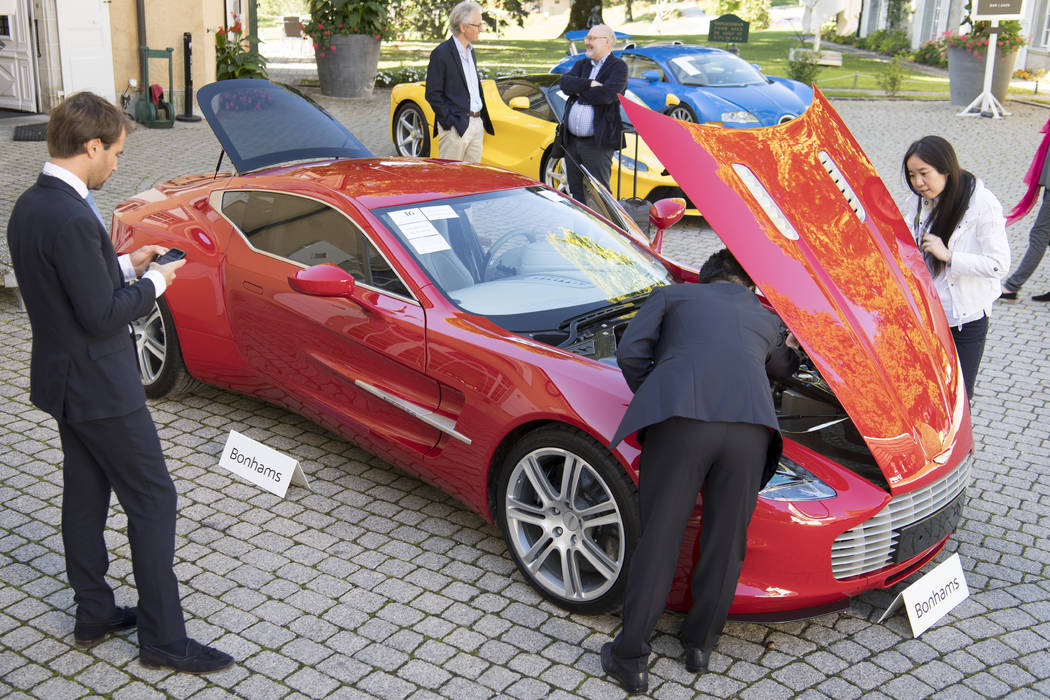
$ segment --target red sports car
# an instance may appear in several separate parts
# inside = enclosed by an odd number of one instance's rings
[[[631,396],[615,361],[616,344],[626,324],[654,286],[697,280],[695,271],[665,259],[604,192],[595,190],[591,210],[531,179],[488,166],[409,158],[376,158],[324,111],[265,81],[229,80],[203,87],[197,100],[237,173],[178,177],[120,204],[112,233],[118,250],[152,243],[184,249],[188,260],[176,283],[134,328],[143,381],[151,397],[188,388],[195,380],[256,396],[308,417],[462,500],[501,529],[522,574],[542,595],[570,610],[595,613],[618,603],[639,527],[636,490],[638,447],[632,437],[611,451],[607,445]],[[804,116],[782,126],[751,130],[722,130],[678,123],[638,108],[635,123],[755,279],[766,298],[809,353],[792,381],[771,386],[787,441],[779,472],[762,493],[749,533],[749,548],[732,613],[737,619],[790,619],[843,607],[856,593],[893,584],[934,557],[959,521],[972,448],[968,409],[952,340],[919,254],[870,163],[827,103],[819,95]],[[695,557],[703,503],[698,503],[669,607],[688,607],[688,574]],[[664,201],[653,209],[657,224],[670,224],[682,209]]]

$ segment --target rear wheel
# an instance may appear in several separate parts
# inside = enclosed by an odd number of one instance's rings
[[[406,102],[396,110],[394,120],[394,144],[397,154],[402,156],[429,157],[431,152],[429,126],[421,108],[413,102]]]
[[[543,182],[552,188],[567,194],[569,193],[567,181],[566,166],[565,158],[551,158],[549,148],[542,160],[541,171]]]
[[[183,361],[179,344],[172,317],[165,301],[161,298],[156,300],[151,311],[131,324],[139,373],[146,395],[151,398],[181,395],[199,384],[188,372]]]
[[[546,598],[572,612],[591,614],[605,611],[621,602],[626,581],[628,557],[641,533],[635,486],[612,454],[592,438],[566,426],[548,426],[528,434],[510,451],[501,469],[497,494],[497,517],[512,556],[526,580]]]

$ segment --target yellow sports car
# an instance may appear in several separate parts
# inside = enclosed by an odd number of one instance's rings
[[[549,158],[558,116],[562,114],[567,98],[557,85],[562,76],[554,74],[524,75],[481,81],[495,135],[485,134],[482,162],[514,171],[538,179],[559,190],[567,191],[564,160]],[[665,197],[686,197],[646,144],[638,138],[621,110],[625,128],[626,146],[613,157],[610,191],[619,198],[639,197],[654,202]],[[438,139],[433,135],[434,113],[424,97],[425,83],[401,83],[392,89],[390,115],[392,140],[398,155],[440,158]]]

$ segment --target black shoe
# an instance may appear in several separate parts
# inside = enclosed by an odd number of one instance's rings
[[[685,664],[688,671],[695,673],[707,673],[708,667],[711,651],[704,651],[698,648],[686,647],[685,652]]]
[[[1050,291],[1040,295],[1036,295],[1032,297],[1032,300],[1038,302],[1050,302]]]
[[[110,619],[100,622],[76,622],[74,628],[75,645],[81,649],[89,649],[104,641],[112,632],[135,627],[137,622],[137,607],[122,607],[118,606]]]
[[[1018,298],[1016,291],[1010,291],[1003,289],[1001,293],[1000,299],[1007,301],[1016,301]]]
[[[643,693],[648,690],[648,675],[647,670],[636,672],[625,668],[623,664],[612,652],[612,642],[607,642],[601,648],[601,661],[603,670],[618,681],[622,688],[630,694]]]
[[[140,663],[149,668],[168,668],[182,672],[199,674],[217,671],[227,668],[234,663],[233,657],[212,647],[202,645],[191,638],[186,641],[186,652],[182,655],[178,655],[156,646],[141,646],[140,651]]]

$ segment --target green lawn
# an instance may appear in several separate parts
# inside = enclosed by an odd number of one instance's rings
[[[546,72],[565,55],[568,44],[564,39],[544,40],[513,40],[485,37],[477,46],[479,64],[493,76],[515,71]],[[866,58],[844,54],[842,67],[822,67],[816,78],[817,86],[828,95],[849,94],[853,89],[870,90],[883,94],[876,77],[886,71],[889,60]],[[800,45],[795,34],[789,31],[750,32],[750,41],[739,46],[743,58],[758,65],[769,75],[786,76],[788,51]],[[428,55],[436,42],[384,42],[381,49],[380,72],[412,67],[425,71]],[[906,68],[901,92],[930,93],[948,93],[947,78],[929,76]],[[686,43],[706,44],[706,37],[693,35],[666,35],[656,36],[634,35],[631,40],[643,45],[650,42],[680,40]]]

